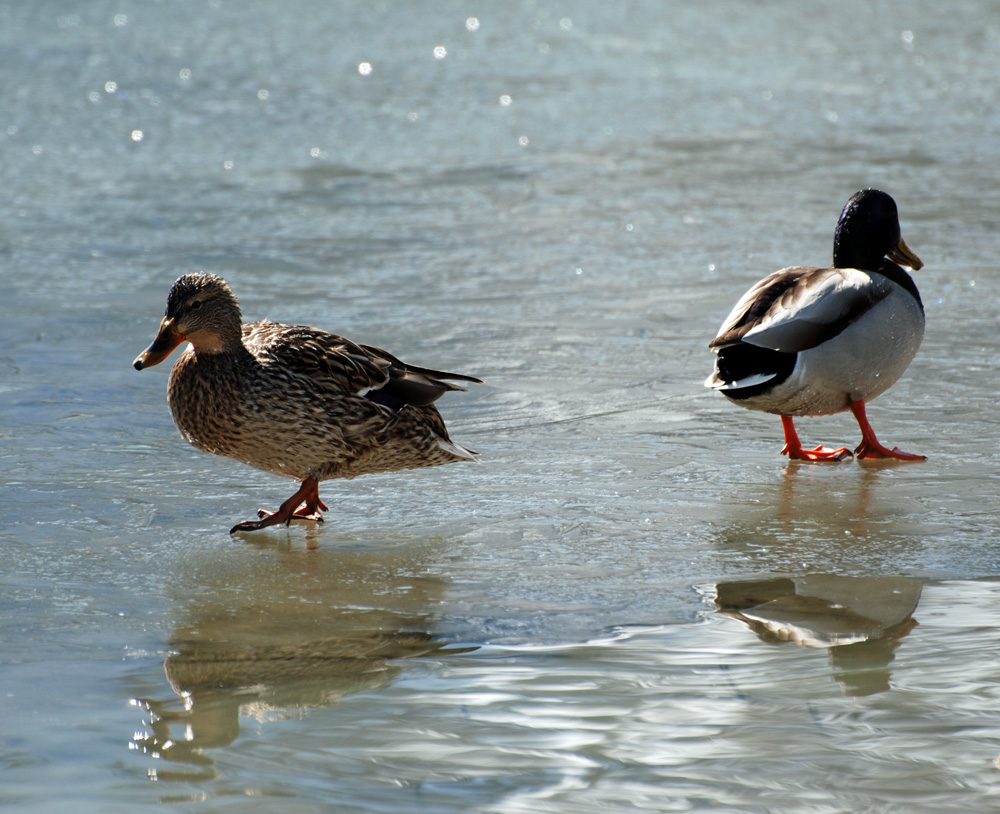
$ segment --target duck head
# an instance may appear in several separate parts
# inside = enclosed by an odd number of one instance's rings
[[[133,366],[139,370],[159,364],[183,341],[190,341],[196,351],[221,352],[240,345],[242,317],[238,302],[228,285],[220,276],[198,272],[182,276],[173,285],[168,296],[165,314],[154,340],[133,362]]]
[[[887,258],[897,264],[917,270],[924,265],[914,252],[910,250],[902,239],[896,203],[887,193],[874,189],[867,189],[858,192],[849,199],[842,212],[835,232],[833,264],[837,268],[853,268],[872,271],[880,269]]]

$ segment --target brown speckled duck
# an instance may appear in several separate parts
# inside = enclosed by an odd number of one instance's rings
[[[466,389],[447,380],[481,383],[476,377],[410,366],[380,348],[355,344],[345,338],[313,328],[262,321],[243,325],[239,303],[227,283],[215,274],[197,273],[181,276],[169,291],[165,315],[153,343],[132,363],[137,370],[160,363],[184,340],[190,343],[173,366],[168,383],[168,404],[180,433],[194,446],[300,482],[300,488],[274,512],[258,511],[259,520],[239,523],[229,533],[255,530],[297,519],[320,520],[327,507],[319,498],[319,481],[478,459],[476,454],[451,441],[434,402],[447,391]]]

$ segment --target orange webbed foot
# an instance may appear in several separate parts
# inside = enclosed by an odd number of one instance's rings
[[[811,450],[803,448],[796,431],[791,416],[781,416],[785,437],[785,444],[780,454],[788,456],[790,460],[797,460],[820,463],[827,462],[837,462],[852,458],[852,452],[844,447],[833,449],[821,445]]]
[[[926,456],[903,452],[897,447],[890,450],[879,442],[873,429],[867,419],[864,400],[850,401],[850,409],[857,421],[862,432],[862,441],[854,451],[859,460],[870,460],[891,459],[905,461],[921,461],[926,460]]]
[[[845,447],[833,449],[821,445],[813,449],[805,449],[801,447],[790,447],[787,443],[780,453],[788,456],[790,460],[798,460],[810,462],[839,462],[853,457],[852,452]]]
[[[308,507],[302,506],[294,512],[284,521],[286,525],[290,525],[292,521],[301,521],[324,522],[322,514],[318,511],[309,512]],[[257,512],[257,516],[262,520],[276,515],[280,512],[274,512],[260,507]],[[247,521],[251,523],[257,521]],[[283,522],[279,520],[274,522]]]
[[[863,440],[855,450],[855,454],[859,460],[878,460],[891,459],[905,461],[922,461],[926,460],[926,456],[918,454],[914,454],[905,452],[896,447],[890,450],[876,441],[875,443],[865,440]]]
[[[320,510],[329,510],[319,497],[318,482],[311,476],[304,480],[296,493],[282,504],[275,513],[264,509],[258,510],[258,520],[241,522],[230,530],[230,534],[248,531],[254,531],[279,524],[290,525],[293,520],[324,522]]]

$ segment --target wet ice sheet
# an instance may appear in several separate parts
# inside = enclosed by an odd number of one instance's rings
[[[498,10],[341,4],[248,14],[225,4],[140,8],[17,6],[4,12],[5,87],[0,157],[10,216],[0,220],[4,294],[0,299],[0,459],[3,463],[0,724],[4,800],[26,810],[102,811],[152,800],[208,810],[230,805],[310,811],[345,801],[363,810],[587,810],[629,800],[653,810],[982,810],[995,787],[994,600],[998,422],[991,379],[997,303],[993,123],[997,41],[986,4],[966,3],[945,19],[931,6],[826,7],[807,17],[778,7],[582,6],[564,10],[525,3]],[[249,317],[312,323],[388,349],[409,361],[482,375],[488,384],[441,402],[454,438],[482,452],[485,463],[323,485],[328,523],[233,541],[227,528],[290,494],[290,483],[187,448],[164,406],[165,368],[137,374],[129,364],[155,331],[170,281],[199,267],[230,279]],[[928,265],[916,276],[928,311],[927,339],[907,375],[869,410],[882,439],[930,456],[921,466],[790,466],[780,456],[779,421],[741,411],[699,386],[712,364],[706,343],[736,298],[758,277],[788,263],[826,263],[836,216],[848,194],[870,183],[897,197],[907,241]],[[920,584],[916,610],[883,624],[804,619],[801,602],[814,618],[828,593],[807,590],[819,576]],[[858,431],[848,417],[801,422],[807,443],[855,444]],[[833,650],[762,641],[764,637],[811,641],[830,630],[881,635]],[[770,585],[763,601],[722,612],[714,599],[748,583]]]

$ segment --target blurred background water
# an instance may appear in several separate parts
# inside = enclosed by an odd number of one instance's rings
[[[1000,220],[1000,13],[992,2],[778,2],[246,3],[44,1],[0,5],[0,484],[0,805],[23,811],[116,812],[153,805],[187,811],[464,811],[959,812],[993,810],[1000,794],[1000,548],[997,544],[996,230]],[[291,482],[195,451],[175,431],[164,401],[167,365],[137,374],[130,362],[154,335],[171,281],[198,268],[226,277],[248,317],[312,324],[384,347],[412,362],[480,375],[488,383],[440,403],[455,439],[482,452],[482,463],[323,484],[327,523],[230,538],[227,528],[291,494]],[[883,441],[929,455],[922,465],[797,466],[780,457],[780,422],[735,408],[700,386],[712,363],[706,344],[737,297],[756,279],[783,265],[828,263],[835,221],[847,197],[871,185],[897,198],[905,239],[927,264],[916,276],[928,313],[926,341],[905,377],[868,412]],[[854,445],[859,431],[848,415],[800,422],[805,442]]]

